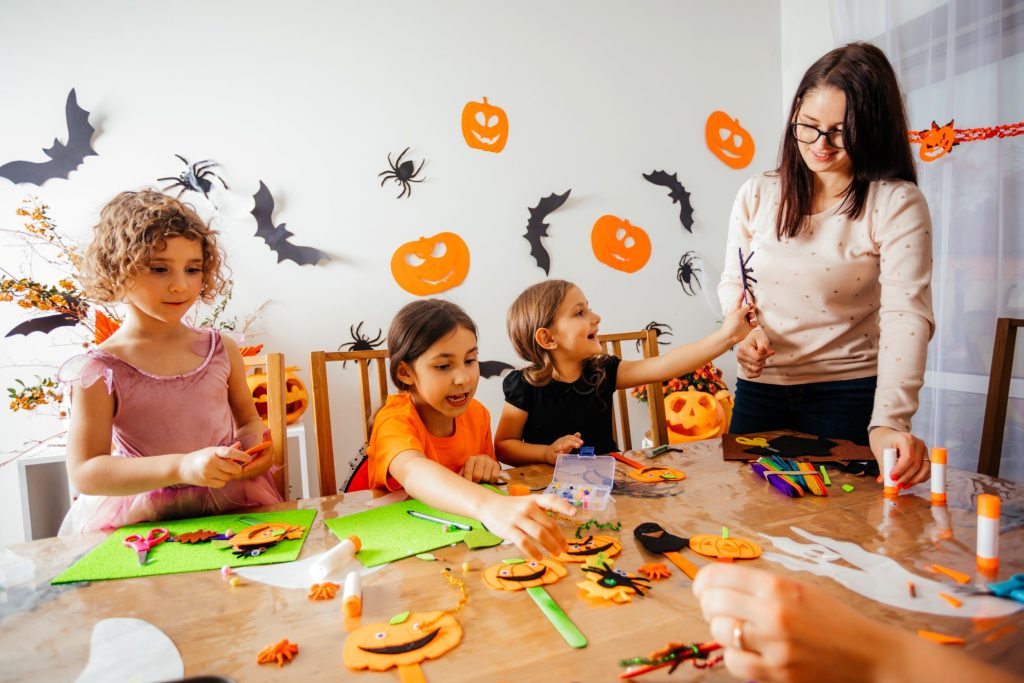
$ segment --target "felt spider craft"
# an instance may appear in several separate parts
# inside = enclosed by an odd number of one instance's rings
[[[589,574],[588,580],[577,584],[582,589],[586,598],[622,603],[631,602],[631,594],[645,595],[644,591],[650,589],[650,581],[645,578],[630,574],[622,570],[617,570],[605,560],[598,563],[583,566],[582,570]]]
[[[741,247],[739,253],[742,285],[747,296],[752,300],[754,299],[751,283],[756,283],[757,279],[752,276],[754,270],[748,265],[755,252],[752,250],[744,260]]]
[[[700,259],[693,251],[688,251],[682,255],[677,272],[677,279],[681,285],[684,293],[693,296],[701,285],[698,275],[703,272],[699,267]]]
[[[415,163],[412,160],[402,161],[402,159],[409,150],[408,146],[399,156],[396,161],[392,161],[390,153],[388,155],[388,161],[390,169],[379,173],[377,177],[382,177],[381,186],[389,180],[393,180],[403,188],[397,198],[401,199],[404,195],[411,197],[411,183],[418,183],[426,179],[417,177],[426,160],[421,161],[419,167],[415,167]]]
[[[644,326],[644,330],[654,330],[659,345],[668,345],[668,342],[661,342],[660,337],[664,335],[672,336],[673,332],[671,326],[665,323],[660,323],[653,321]],[[641,340],[637,340],[635,345],[638,353],[640,352]]]
[[[187,167],[179,176],[158,178],[158,182],[165,181],[174,181],[162,190],[166,191],[178,186],[182,188],[177,195],[178,199],[186,191],[200,192],[209,200],[208,192],[213,188],[212,178],[220,181],[225,189],[229,189],[224,179],[209,169],[219,164],[210,160],[203,160],[191,164],[185,157],[175,154]]]

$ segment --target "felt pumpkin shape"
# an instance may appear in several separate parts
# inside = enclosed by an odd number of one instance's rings
[[[495,153],[501,152],[507,143],[509,122],[505,111],[501,108],[489,103],[485,96],[482,102],[471,101],[465,104],[462,114],[461,123],[462,132],[467,145],[473,148]]]
[[[725,407],[711,394],[697,391],[692,386],[686,392],[674,392],[664,397],[665,411],[670,443],[681,443],[712,438],[725,432],[728,427]],[[729,405],[729,413],[731,417],[731,393],[728,397]]]
[[[651,256],[651,240],[643,229],[613,215],[603,215],[595,222],[591,235],[593,253],[598,260],[612,268],[629,273],[636,272],[645,266]]]
[[[705,128],[705,136],[707,145],[710,151],[725,164],[735,169],[740,169],[749,165],[753,158],[755,150],[754,141],[749,132],[740,125],[739,120],[731,117],[726,113],[721,111],[715,111],[708,117]]]
[[[955,133],[952,120],[942,127],[938,127],[936,123],[932,121],[930,130],[921,132],[919,155],[924,162],[932,162],[950,152],[955,143]]]
[[[442,232],[430,237],[422,237],[415,241],[403,244],[394,253],[391,263],[392,274],[397,284],[406,291],[417,296],[432,295],[452,288],[462,283],[468,273],[470,262],[470,254],[467,245],[456,233]]]
[[[566,569],[559,563],[549,559],[538,561],[506,560],[501,563],[493,565],[485,569],[482,577],[485,584],[492,589],[512,591],[554,583],[567,575]]]
[[[343,658],[346,665],[353,670],[369,669],[375,671],[384,671],[393,667],[413,666],[428,659],[436,659],[457,646],[461,640],[462,628],[452,615],[434,611],[421,613],[413,612],[398,623],[377,623],[361,627],[350,634],[344,643]]]
[[[684,472],[673,468],[663,467],[646,467],[639,469],[633,469],[628,472],[628,476],[633,479],[642,483],[660,483],[681,481],[686,476]]]
[[[234,534],[229,540],[229,544],[236,548],[251,546],[271,544],[281,540],[290,539],[300,539],[304,531],[304,527],[281,522],[265,522],[246,527]]]
[[[761,547],[756,543],[747,539],[730,537],[726,538],[719,535],[701,534],[689,538],[689,545],[691,549],[699,554],[710,557],[733,559],[754,559],[760,556],[762,552]]]
[[[296,374],[298,367],[294,366],[286,368],[285,382],[286,424],[291,424],[297,421],[308,407],[309,401],[307,388]],[[263,422],[269,426],[269,419],[267,375],[261,367],[255,367],[246,379],[258,414]]]
[[[601,553],[608,557],[613,557],[621,553],[621,543],[616,537],[603,536],[589,536],[582,539],[566,538],[567,549],[556,558],[562,562],[581,563],[585,562]]]

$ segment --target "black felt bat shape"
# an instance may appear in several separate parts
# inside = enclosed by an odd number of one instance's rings
[[[81,164],[87,156],[98,156],[91,146],[91,139],[95,130],[88,120],[89,113],[77,104],[76,93],[73,88],[68,95],[66,106],[66,119],[68,130],[68,141],[66,146],[55,139],[52,147],[42,150],[51,160],[45,162],[13,161],[0,166],[0,177],[5,177],[15,183],[29,183],[40,185],[52,178],[68,178],[69,174]]]
[[[544,221],[549,214],[562,206],[568,198],[571,192],[571,188],[561,195],[552,194],[540,200],[537,206],[529,209],[530,216],[524,236],[531,245],[531,254],[535,259],[539,267],[549,274],[550,264],[550,257],[540,238],[547,236],[547,230],[548,226]]]
[[[675,173],[670,175],[665,171],[656,170],[648,174],[643,174],[644,178],[653,184],[666,187],[670,189],[669,195],[675,203],[680,203],[680,220],[684,228],[692,234],[693,218],[693,210],[690,200],[690,194],[679,181]]]
[[[499,361],[479,361],[480,376],[484,378],[488,378],[501,375],[504,371],[512,370],[515,366]]]
[[[287,239],[294,235],[284,227],[284,223],[274,227],[273,220],[274,200],[269,190],[264,183],[260,180],[260,188],[253,197],[255,204],[251,213],[256,218],[257,226],[256,236],[261,238],[277,255],[278,263],[286,259],[293,261],[300,265],[315,265],[321,261],[331,259],[326,253],[314,248],[294,245]]]
[[[39,332],[48,333],[58,328],[68,326],[75,326],[81,319],[75,315],[64,313],[59,313],[36,318],[23,322],[17,325],[8,332],[4,337],[11,337],[17,335],[28,335],[34,332]]]

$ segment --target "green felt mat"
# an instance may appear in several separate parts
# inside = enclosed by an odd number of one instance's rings
[[[234,567],[289,562],[297,558],[316,514],[316,510],[292,510],[276,512],[253,512],[131,525],[118,529],[96,547],[51,582],[55,584],[148,576],[218,569],[226,565]],[[306,527],[302,539],[284,540],[257,557],[240,558],[232,554],[232,549],[215,547],[211,542],[192,544],[169,542],[160,543],[149,551],[146,565],[138,565],[136,551],[123,545],[122,540],[133,533],[146,536],[151,529],[161,527],[168,529],[172,535],[200,530],[212,530],[221,533],[229,529],[236,531],[250,525],[239,521],[243,518],[257,519],[266,522],[280,522]]]
[[[475,536],[479,536],[478,531],[488,533],[481,522],[438,510],[416,500],[409,500],[372,509],[350,515],[324,520],[325,525],[342,540],[354,534],[361,539],[362,548],[356,556],[364,566],[371,567],[461,542],[469,532],[464,530],[447,531],[445,525],[416,518],[406,512],[411,510],[470,526]],[[493,535],[493,541],[487,547],[500,544],[501,538]]]

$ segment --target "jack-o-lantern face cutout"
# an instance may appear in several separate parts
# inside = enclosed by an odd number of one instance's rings
[[[710,151],[724,163],[734,169],[744,168],[752,161],[755,150],[754,141],[749,132],[741,126],[738,119],[731,118],[727,113],[720,111],[715,111],[707,119],[705,130],[706,143]]]
[[[665,467],[645,467],[641,469],[633,469],[628,472],[628,476],[637,481],[644,483],[651,483],[674,482],[685,479],[685,473],[676,469]]]
[[[955,143],[955,132],[952,119],[945,125],[940,127],[932,120],[930,131],[923,131],[920,135],[920,142],[919,157],[926,162],[932,162],[950,152]]]
[[[502,151],[507,141],[508,135],[508,120],[505,111],[501,108],[488,103],[485,96],[482,102],[471,101],[466,104],[462,112],[461,125],[463,135],[466,142],[470,147],[485,151],[497,153]]]
[[[566,538],[567,550],[555,558],[563,562],[583,563],[603,552],[606,557],[613,557],[621,553],[621,544],[619,540],[610,536],[588,536],[582,539]]]
[[[497,590],[516,591],[528,588],[550,584],[555,582],[567,575],[566,569],[560,564],[552,560],[545,559],[540,561],[506,560],[501,563],[488,567],[483,573],[483,581],[489,587]]]
[[[693,387],[689,387],[688,391],[672,393],[665,397],[665,411],[667,425],[670,435],[674,434],[680,437],[679,442],[700,440],[711,438],[719,434],[725,419],[725,410],[712,394],[696,391]]]
[[[298,367],[288,367],[286,371],[285,381],[286,423],[291,424],[298,420],[308,407],[308,393],[304,383],[293,373],[297,372]],[[269,426],[268,407],[268,395],[267,376],[261,367],[257,367],[246,378],[257,412],[263,422]]]
[[[761,547],[752,541],[740,538],[729,538],[708,534],[695,535],[689,539],[689,546],[693,551],[705,556],[730,559],[754,559],[760,556],[762,552]]]
[[[381,672],[396,666],[402,667],[415,665],[427,659],[436,659],[455,647],[461,640],[462,628],[452,615],[439,612],[412,613],[398,623],[380,623],[364,626],[352,632],[345,641],[343,656],[346,665],[354,670],[367,669]]]
[[[394,253],[391,263],[391,270],[396,283],[406,291],[417,296],[432,295],[452,288],[462,283],[468,273],[470,262],[469,250],[465,242],[456,233],[443,232],[431,237],[422,237],[416,241],[403,244]]]
[[[643,229],[613,215],[603,215],[595,222],[591,235],[593,253],[598,260],[611,268],[632,274],[645,266],[651,255],[651,240]]]

